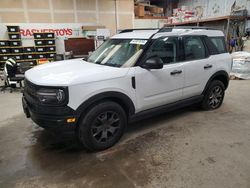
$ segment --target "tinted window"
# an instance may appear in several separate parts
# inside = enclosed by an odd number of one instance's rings
[[[206,52],[205,47],[201,38],[199,37],[193,36],[195,37],[186,37],[184,41],[185,58],[187,60],[193,60],[206,58]]]
[[[178,38],[176,37],[162,37],[164,38],[160,38],[154,41],[152,45],[148,51],[146,57],[148,58],[153,56],[157,56],[161,58],[164,64],[176,62],[178,61],[177,51],[178,47]]]
[[[214,44],[218,51],[218,53],[226,53],[227,51],[226,49],[224,37],[209,37],[212,43]]]

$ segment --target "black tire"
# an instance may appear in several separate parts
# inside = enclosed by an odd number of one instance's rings
[[[225,91],[225,87],[224,85],[221,81],[217,80],[213,80],[206,91],[201,106],[204,110],[214,110],[218,108],[222,105],[224,97]]]
[[[126,114],[123,109],[120,105],[114,102],[110,101],[105,101],[107,102],[102,102],[90,108],[86,114],[82,119],[78,127],[76,132],[78,139],[83,146],[87,149],[91,151],[103,150],[111,147],[119,141],[123,134],[127,125],[127,118]]]

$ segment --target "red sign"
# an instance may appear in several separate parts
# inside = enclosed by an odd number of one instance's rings
[[[33,36],[33,33],[42,32],[42,33],[47,32],[51,32],[56,34],[54,35],[61,36],[72,36],[73,32],[72,29],[68,28],[64,28],[62,29],[20,29],[20,32],[22,36]]]

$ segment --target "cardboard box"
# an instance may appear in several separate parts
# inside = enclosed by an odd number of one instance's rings
[[[164,10],[162,9],[164,8],[158,7],[149,7],[150,12],[154,14],[162,14]]]
[[[134,10],[135,16],[140,17],[144,17],[145,13],[145,7],[142,5],[136,5],[138,6],[134,6]]]

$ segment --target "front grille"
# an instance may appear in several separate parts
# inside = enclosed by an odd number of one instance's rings
[[[25,97],[29,100],[31,97],[32,101],[33,102],[38,103],[38,99],[36,93],[39,88],[39,86],[37,86],[32,83],[26,79],[24,81],[24,93]]]

